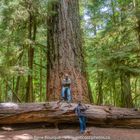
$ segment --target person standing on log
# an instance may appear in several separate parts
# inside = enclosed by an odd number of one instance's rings
[[[62,90],[61,94],[62,100],[64,100],[68,102],[69,103],[70,103],[72,99],[70,87],[71,83],[71,79],[70,79],[68,74],[65,74],[65,77],[62,82]]]
[[[85,112],[87,109],[87,107],[80,102],[82,101],[79,101],[77,107],[75,108],[75,112],[78,117],[80,126],[80,133],[84,133],[86,129],[86,120],[87,120]]]

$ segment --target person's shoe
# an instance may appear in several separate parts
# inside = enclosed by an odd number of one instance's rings
[[[90,130],[85,130],[84,133],[84,135],[89,136],[93,135],[92,134],[92,131]]]
[[[72,107],[71,102],[67,101],[67,102],[69,108]]]
[[[70,103],[68,106],[69,108],[73,106],[71,105]]]
[[[84,131],[80,131],[80,134],[84,134]]]
[[[59,100],[62,102],[64,102],[65,101],[63,97]]]

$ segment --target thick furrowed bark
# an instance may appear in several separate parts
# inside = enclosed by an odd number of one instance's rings
[[[47,103],[28,103],[24,104],[6,103],[1,103],[0,106],[0,124],[7,124],[28,123],[32,123],[43,122],[56,124],[65,123],[74,123],[78,122],[78,120],[74,112],[74,109],[76,106],[75,102],[71,104],[71,108],[67,103],[62,103],[58,104],[57,102],[49,102]],[[88,120],[88,124],[99,126],[110,127],[125,127],[140,128],[140,111],[138,110],[133,109],[121,108],[106,106],[98,106],[87,104],[88,108],[86,112]]]
[[[48,10],[54,12],[54,14],[52,14],[48,15],[47,23],[48,27],[48,31],[47,62],[47,97],[48,101],[50,101],[59,100],[61,91],[61,86],[62,88],[61,82],[64,77],[65,73],[68,73],[70,77],[72,82],[71,86],[72,96],[73,101],[76,101],[81,100],[84,102],[88,103],[92,100],[88,90],[87,79],[86,75],[83,49],[82,45],[82,41],[80,25],[79,8],[78,0],[60,0],[51,4]]]

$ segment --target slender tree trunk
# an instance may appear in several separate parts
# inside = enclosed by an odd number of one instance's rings
[[[79,5],[78,0],[61,0],[53,2],[49,5],[49,11],[53,11],[52,14],[48,15],[48,51],[47,55],[48,59],[47,70],[47,99],[50,100],[56,100],[60,98],[61,88],[61,81],[64,75],[64,73],[68,73],[69,74],[72,81],[71,89],[72,93],[72,97],[73,101],[81,100],[85,102],[90,102],[90,97],[88,91],[88,86],[87,84],[85,68],[83,54],[82,42],[80,26],[79,9]]]
[[[128,73],[127,73],[122,72],[121,75],[120,79],[121,81],[121,105],[122,107],[126,107],[130,108],[133,107],[133,102],[131,92],[130,78],[130,74]]]
[[[3,94],[2,89],[2,83],[0,81],[0,102],[2,102],[2,92]]]
[[[140,18],[139,17],[140,9],[139,4],[140,6],[140,1],[138,0],[133,0],[134,9],[135,11],[135,15],[137,19],[136,26],[138,28],[136,28],[138,40],[139,42],[139,46],[140,44]],[[140,61],[140,51],[137,51],[138,64]],[[135,101],[137,105],[137,98],[135,98]],[[135,84],[135,90],[137,88]],[[139,47],[140,49],[140,46]],[[135,91],[135,93],[136,93],[136,92]]]
[[[117,24],[116,23],[115,10],[115,4],[113,0],[111,0],[111,4],[112,12],[112,18],[113,24]]]
[[[15,92],[18,97],[19,90],[20,78],[20,76],[18,76],[16,82]],[[18,101],[17,98],[12,99],[15,101],[13,102],[17,102]]]
[[[13,92],[15,88],[15,77],[13,75],[12,82],[12,88],[11,86]],[[13,93],[12,95],[12,101],[13,103],[16,99],[16,97]]]
[[[97,31],[96,27],[97,29],[96,25],[96,22],[97,21],[93,22],[93,27],[94,25],[93,31],[94,29],[94,34],[96,37]],[[94,16],[96,16],[96,13],[95,8],[93,12]]]
[[[42,101],[43,97],[42,89],[43,83],[42,70],[44,68],[40,67],[40,103]],[[42,54],[42,49],[40,49],[40,64],[42,67],[42,58],[43,52]]]
[[[98,96],[97,99],[97,105],[99,105],[103,104],[103,91],[102,87],[103,83],[103,73],[101,72],[99,73],[98,71],[98,76],[97,89]]]
[[[26,102],[33,102],[34,99],[33,94],[33,74],[32,76],[33,72],[33,68],[34,54],[34,49],[32,45],[33,44],[29,44],[28,55],[28,66],[31,72],[28,76],[27,84],[26,93]],[[29,37],[27,37],[31,40],[35,41],[36,35],[36,18],[31,11],[29,11]],[[29,8],[30,9],[31,9],[32,5],[32,3],[30,3]]]
[[[8,87],[7,78],[5,81],[5,101],[9,100],[8,99]]]
[[[14,95],[13,93],[13,100],[14,102],[18,102],[18,99],[16,98],[19,97],[18,93],[19,95],[19,89],[21,76],[17,76],[16,80],[15,93],[16,93],[17,97]],[[19,60],[19,65],[21,65],[21,60],[23,55],[23,51],[19,57],[18,62]],[[13,91],[14,91],[14,90],[13,89]]]
[[[113,103],[115,107],[118,99],[115,97],[117,97],[116,93],[117,95],[116,90],[116,83],[114,79],[112,79],[112,83],[113,93]]]
[[[37,20],[36,22],[37,19],[35,14],[33,17],[33,35],[32,39],[34,43],[36,39],[37,29]],[[33,93],[34,93],[33,88],[34,90],[33,85],[33,75],[32,77],[32,98],[33,102],[35,99],[35,95]],[[32,60],[32,72],[33,70],[34,56],[34,48],[32,48],[33,50],[32,55],[33,53]]]
[[[33,74],[29,74],[28,77],[27,85],[26,94],[26,102],[32,102],[33,100],[33,94],[32,96],[33,92],[33,86],[32,79],[32,75]],[[34,50],[31,44],[29,45],[28,54],[28,66],[31,72],[32,73],[33,68],[33,64]],[[33,18],[31,14],[30,12],[29,21],[29,39],[32,40],[32,28],[33,24],[32,26]]]
[[[135,7],[134,6],[135,10],[135,14],[137,19],[137,28],[138,38],[139,44],[140,42],[140,22],[139,13],[140,11],[138,1],[136,0],[134,5]]]
[[[134,88],[135,86],[134,91],[135,97],[134,97],[133,101],[135,102],[135,105],[137,105],[137,98],[134,98],[137,97],[138,93],[137,95],[137,86],[138,78],[136,78],[134,84],[135,85]]]

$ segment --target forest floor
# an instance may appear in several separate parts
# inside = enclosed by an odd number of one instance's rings
[[[4,128],[7,130],[0,130],[0,140],[140,140],[140,129],[133,129],[115,128],[108,128],[92,127],[88,127],[87,130],[88,130],[87,134],[80,134],[79,131],[78,127],[74,128],[70,128],[72,127],[64,129],[45,128],[41,128],[27,129],[12,130],[11,128]]]

